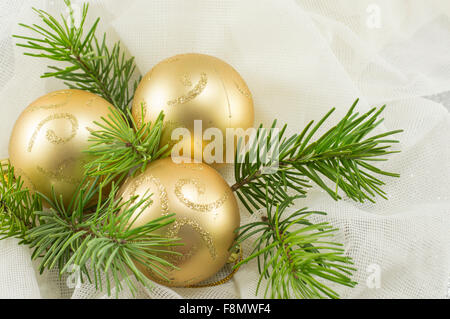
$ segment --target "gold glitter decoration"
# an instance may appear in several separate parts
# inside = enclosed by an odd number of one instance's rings
[[[169,228],[167,233],[168,237],[173,238],[177,237],[181,227],[186,226],[186,225],[192,227],[201,237],[201,238],[208,248],[209,251],[212,258],[215,259],[217,256],[213,239],[210,233],[206,231],[196,222],[191,219],[183,218],[176,220]]]
[[[51,92],[36,99],[21,113],[14,126],[9,143],[10,162],[14,166],[16,177],[22,176],[25,186],[33,190],[38,191],[48,197],[52,197],[52,186],[57,197],[62,196],[65,205],[69,204],[80,182],[84,177],[84,171],[83,164],[90,161],[89,155],[83,151],[89,147],[90,129],[95,128],[95,121],[100,122],[102,117],[107,118],[111,113],[109,108],[114,107],[102,98],[89,92],[73,89]]]
[[[47,117],[39,123],[34,132],[29,142],[27,150],[31,152],[37,136],[42,128],[45,124],[51,121],[60,119],[64,119],[68,120],[71,124],[71,133],[69,137],[64,138],[57,136],[55,132],[50,129],[46,131],[46,137],[49,142],[53,144],[60,144],[65,143],[69,141],[75,137],[78,129],[78,122],[76,118],[72,114],[68,113],[56,113],[58,114],[53,114]]]
[[[234,82],[235,85],[238,91],[243,95],[249,99],[253,99],[252,98],[250,91],[244,89],[240,86],[239,85],[237,82]]]
[[[201,94],[204,89],[206,86],[208,81],[206,73],[201,73],[201,77],[199,81],[192,90],[191,90],[185,95],[183,95],[175,99],[167,101],[167,105],[172,106],[174,105],[187,103],[194,99],[200,94]]]
[[[203,194],[205,190],[205,184],[200,183],[198,179],[180,179],[175,186],[175,194],[180,201],[187,207],[196,211],[203,212],[209,212],[214,210],[222,206],[226,201],[229,195],[229,191],[225,191],[225,193],[220,198],[215,201],[211,203],[205,204],[194,203],[184,196],[182,189],[184,185],[193,184],[197,190],[199,194]]]
[[[67,105],[69,100],[73,93],[69,90],[64,90],[62,91],[58,91],[54,93],[49,94],[49,97],[56,97],[60,95],[64,95],[65,98],[63,102],[46,104],[44,105],[32,105],[26,109],[26,112],[34,112],[40,110],[53,110]]]
[[[186,73],[182,75],[180,79],[181,83],[185,86],[188,87],[192,86],[192,83],[191,78],[189,74]]]
[[[135,180],[133,182],[130,186],[130,190],[129,191],[131,195],[130,197],[133,197],[139,195],[136,190],[144,184],[148,187],[148,183],[152,183],[157,187],[161,210],[162,215],[168,215],[169,205],[167,192],[164,186],[159,179],[151,175],[141,175]],[[148,200],[151,201],[151,198]],[[151,205],[153,204],[148,204]]]
[[[124,202],[135,196],[142,196],[149,192],[154,192],[153,204],[138,211],[130,218],[134,221],[130,228],[140,227],[155,219],[168,214],[174,214],[175,221],[163,228],[159,229],[154,233],[165,237],[178,238],[183,245],[171,246],[171,250],[182,255],[162,253],[161,257],[170,261],[179,268],[175,270],[170,269],[168,276],[172,278],[172,282],[162,282],[166,285],[179,287],[198,283],[214,275],[226,264],[230,255],[229,249],[233,244],[236,235],[234,231],[240,225],[240,217],[237,202],[227,183],[216,170],[203,163],[188,163],[176,164],[170,157],[151,162],[142,173],[129,178],[121,187],[118,195]],[[144,265],[136,263],[148,278],[155,280],[158,276],[153,273]],[[160,190],[165,190],[164,196],[159,196],[155,186]],[[202,200],[199,204],[191,202]]]
[[[197,119],[202,121],[202,135],[209,128],[217,128],[221,132],[223,137],[227,136],[226,132],[227,128],[245,130],[253,126],[254,118],[254,109],[251,94],[245,82],[239,74],[232,66],[221,60],[212,56],[203,54],[190,53],[175,56],[164,60],[153,67],[143,78],[136,90],[133,101],[132,110],[132,116],[137,123],[141,123],[141,102],[146,101],[144,123],[154,123],[161,111],[165,113],[164,124],[161,137],[160,146],[168,145],[170,150],[179,140],[172,140],[172,133],[174,129],[181,128],[187,129],[192,137],[195,136],[194,123]],[[183,155],[192,158],[203,158],[203,153],[199,146],[204,150],[213,141],[199,137],[196,145],[190,141],[183,142]],[[226,158],[226,154],[234,151],[223,152],[224,158],[216,161],[222,163]]]
[[[86,106],[89,107],[91,107],[95,105],[96,103],[94,102],[98,102],[101,98],[97,96],[91,98],[86,102]]]
[[[67,176],[66,173],[70,165],[76,164],[77,160],[74,158],[71,158],[64,160],[58,167],[55,171],[45,169],[38,165],[36,168],[40,173],[51,179],[62,182],[70,184],[77,184],[81,182],[81,178],[75,178],[71,176]]]

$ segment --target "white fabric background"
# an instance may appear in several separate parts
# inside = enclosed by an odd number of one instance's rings
[[[328,125],[344,114],[355,98],[360,97],[359,111],[366,111],[370,106],[387,104],[384,126],[380,130],[403,128],[405,132],[399,136],[401,143],[398,147],[402,152],[383,164],[384,168],[402,174],[400,179],[385,178],[389,201],[379,199],[376,204],[356,204],[346,199],[336,203],[316,187],[298,205],[328,211],[327,219],[340,229],[337,239],[344,243],[348,254],[354,258],[358,271],[353,278],[360,284],[354,289],[335,287],[345,298],[446,298],[450,271],[450,118],[448,110],[436,101],[450,99],[448,95],[435,95],[450,90],[450,1],[358,0],[299,1],[289,0],[188,0],[127,0],[91,1],[90,18],[101,16],[101,31],[107,31],[111,42],[119,39],[135,58],[142,75],[161,59],[180,53],[193,52],[212,54],[232,64],[243,76],[254,96],[257,122],[269,123],[275,118],[287,123],[291,131],[298,131],[311,119],[319,119],[332,105],[338,109]],[[38,78],[46,69],[46,61],[22,56],[20,49],[15,48],[11,34],[21,32],[17,27],[18,22],[33,23],[37,21],[30,7],[44,8],[53,13],[64,11],[62,1],[0,0],[0,110],[2,117],[0,128],[0,155],[6,158],[9,136],[15,119],[30,102],[49,91],[64,87],[55,79],[43,80]],[[0,297],[55,297],[91,298],[106,297],[87,284],[72,290],[51,271],[40,277],[29,259],[30,251],[13,240],[0,242]],[[142,290],[138,297],[191,298],[253,298],[258,275],[254,263],[241,268],[232,281],[222,286],[202,289],[170,289],[158,286],[150,291]],[[381,267],[381,288],[370,289],[365,282],[370,274],[367,267],[373,263]],[[246,211],[241,209],[243,223],[251,219]],[[231,171],[223,168],[223,175],[232,182]],[[250,242],[243,250],[250,251]],[[125,291],[121,297],[130,297]]]

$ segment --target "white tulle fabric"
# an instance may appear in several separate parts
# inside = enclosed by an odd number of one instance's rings
[[[139,71],[144,74],[161,59],[180,53],[193,52],[212,54],[232,64],[245,79],[254,97],[257,123],[270,123],[275,118],[287,123],[291,132],[298,131],[311,119],[318,119],[333,106],[337,108],[336,113],[328,123],[327,128],[344,113],[356,98],[360,98],[359,111],[367,111],[370,106],[387,104],[384,123],[379,131],[402,128],[406,131],[399,136],[401,153],[382,164],[382,168],[402,174],[400,179],[384,178],[389,200],[378,199],[376,204],[358,204],[345,199],[336,203],[318,188],[313,188],[306,199],[299,201],[297,205],[327,211],[325,219],[340,229],[335,239],[344,243],[347,254],[353,258],[358,269],[353,278],[359,283],[355,289],[335,287],[346,298],[443,298],[447,296],[450,267],[450,118],[448,109],[437,101],[450,102],[450,96],[442,93],[450,90],[450,1],[337,0],[319,1],[219,0],[215,1],[197,0],[126,0],[90,1],[90,19],[101,16],[100,31],[108,33],[110,41],[119,40],[135,58]],[[14,122],[22,110],[34,99],[50,91],[65,87],[55,79],[42,80],[38,77],[46,70],[47,61],[23,56],[21,49],[15,47],[11,34],[20,32],[17,22],[33,23],[37,20],[30,7],[44,8],[50,12],[67,14],[61,1],[1,0],[0,6],[0,110],[2,117],[0,128],[0,156],[7,157],[9,136]],[[30,251],[13,239],[0,242],[0,297],[51,298],[107,298],[88,283],[72,289],[52,271],[39,275],[30,259]],[[144,298],[254,298],[258,276],[255,262],[242,267],[230,282],[213,288],[174,289],[158,286],[150,290],[142,289],[137,296]],[[380,269],[379,289],[369,284],[374,265]],[[258,218],[241,209],[242,223]],[[221,171],[227,180],[232,181],[232,171],[228,168]],[[252,247],[249,241],[243,250],[248,253]],[[131,297],[126,290],[119,297]]]

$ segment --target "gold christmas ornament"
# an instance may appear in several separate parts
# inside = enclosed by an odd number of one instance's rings
[[[161,229],[159,233],[165,236],[179,238],[184,245],[172,248],[182,254],[181,256],[171,254],[162,256],[181,269],[169,271],[170,282],[163,282],[153,273],[141,264],[137,264],[146,276],[169,286],[189,286],[205,280],[219,271],[227,261],[230,255],[229,249],[232,245],[235,238],[234,230],[240,225],[240,217],[237,202],[229,186],[216,170],[203,163],[174,163],[170,157],[156,161],[150,164],[143,173],[127,180],[119,190],[119,194],[125,201],[136,195],[142,197],[152,194],[152,203],[143,212],[139,211],[135,214],[140,214],[132,225],[133,228],[143,225],[152,220],[175,212],[175,222]],[[135,216],[130,217],[134,221]]]
[[[102,98],[94,94],[80,90],[71,89],[56,91],[42,96],[29,105],[21,114],[15,124],[10,138],[9,149],[10,162],[15,169],[15,174],[21,176],[24,182],[24,186],[32,190],[41,192],[50,198],[52,185],[57,195],[63,195],[64,203],[67,205],[83,176],[84,171],[83,167],[89,160],[88,156],[83,152],[89,145],[88,139],[91,130],[95,129],[94,121],[100,121],[102,116],[106,117],[110,113],[109,108],[113,106]]]
[[[223,162],[226,158],[226,128],[239,128],[246,129],[253,126],[254,118],[253,100],[249,89],[240,75],[232,66],[217,58],[208,55],[192,53],[177,55],[162,61],[155,66],[144,76],[135,93],[132,109],[133,117],[138,124],[142,123],[142,116],[144,122],[154,122],[160,112],[164,110],[165,118],[165,124],[161,141],[161,145],[168,144],[173,147],[181,138],[171,139],[172,131],[177,128],[183,127],[189,131],[191,139],[183,138],[183,149],[184,155],[211,163]],[[206,145],[213,143],[216,137],[203,136],[204,131],[210,128],[217,128],[222,135],[222,141],[215,141],[223,147],[223,158],[208,160],[199,146],[204,150]],[[194,120],[201,120],[201,129],[194,132]],[[232,153],[227,158],[234,158],[234,148],[227,151]],[[210,151],[214,156],[217,150]],[[194,140],[195,133],[197,137],[195,144]]]

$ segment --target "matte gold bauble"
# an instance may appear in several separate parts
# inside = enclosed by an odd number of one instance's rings
[[[106,117],[110,113],[109,108],[113,106],[102,98],[94,94],[80,90],[71,89],[56,91],[42,96],[29,105],[21,114],[15,124],[10,138],[9,149],[10,161],[15,170],[15,174],[21,176],[25,186],[31,190],[38,191],[49,197],[53,186],[57,195],[63,195],[64,203],[67,205],[83,176],[83,167],[89,160],[88,156],[81,151],[88,149],[89,144],[88,139],[90,134],[90,130],[95,129],[94,121],[100,121],[102,116]]]
[[[209,55],[192,53],[178,55],[164,60],[155,66],[144,76],[135,93],[132,110],[133,117],[138,124],[142,122],[142,114],[144,123],[154,122],[160,112],[164,110],[165,122],[161,143],[172,146],[180,140],[171,140],[172,131],[176,128],[184,127],[189,130],[193,140],[194,137],[194,120],[202,120],[202,133],[209,128],[218,128],[223,135],[223,155],[225,159],[226,128],[239,128],[246,129],[253,126],[254,118],[254,110],[252,96],[245,82],[237,71],[224,61]],[[194,148],[194,143],[190,143],[190,149],[184,149],[184,155],[204,160],[203,154],[198,146]],[[211,141],[200,135],[197,139],[204,149]],[[235,149],[227,150],[234,153]]]
[[[119,195],[125,200],[137,195],[141,197],[153,194],[151,198],[153,202],[143,212],[137,211],[136,215],[140,214],[132,225],[133,228],[144,225],[152,220],[175,212],[175,222],[161,229],[160,234],[169,237],[178,237],[184,246],[176,246],[173,250],[180,252],[183,256],[176,256],[168,253],[163,256],[181,269],[169,271],[170,282],[161,282],[155,274],[141,264],[137,264],[146,276],[165,285],[180,287],[195,284],[210,277],[219,271],[227,261],[229,254],[229,249],[232,245],[235,238],[235,230],[240,224],[240,217],[237,202],[227,183],[216,170],[203,163],[187,163],[175,164],[170,157],[152,162],[143,173],[127,180],[119,191]],[[136,217],[132,215],[131,220]]]

